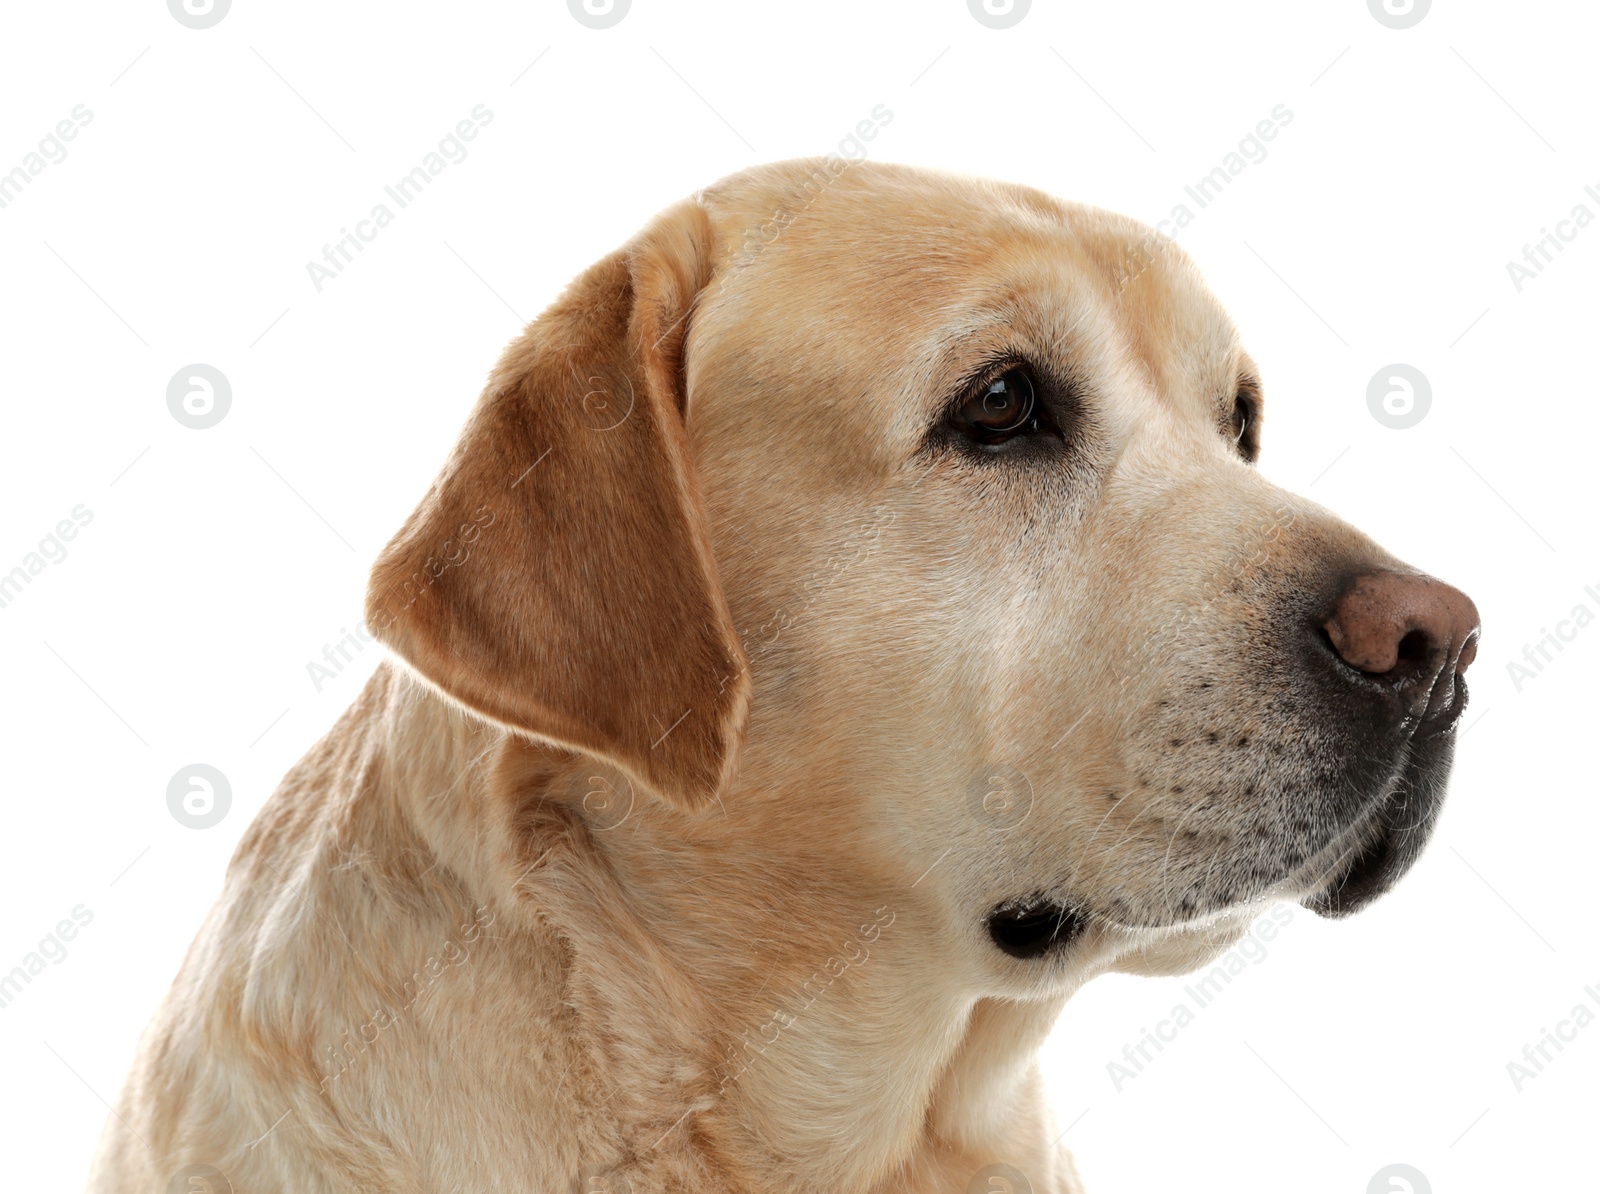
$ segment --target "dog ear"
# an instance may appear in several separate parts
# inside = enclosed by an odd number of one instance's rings
[[[507,349],[437,481],[373,566],[366,602],[368,628],[431,684],[464,706],[515,731],[612,761],[637,782],[680,807],[696,808],[717,798],[736,766],[746,721],[750,679],[713,559],[687,443],[683,357],[689,313],[709,274],[710,228],[704,209],[690,201],[663,214],[630,244],[591,267]]]

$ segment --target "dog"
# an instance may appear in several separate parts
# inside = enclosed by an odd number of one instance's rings
[[[90,1177],[97,1194],[207,1187],[247,1194],[462,1191],[916,1194],[998,1188],[1060,1194],[1081,1189],[1046,1109],[1035,1054],[1069,995],[1097,973],[1180,974],[1221,954],[1272,900],[1342,917],[1384,893],[1417,857],[1438,816],[1480,621],[1471,600],[1256,472],[1265,390],[1238,333],[1180,249],[1135,221],[1014,186],[886,164],[816,158],[749,169],[676,205],[579,277],[505,352],[437,480],[373,566],[365,623],[392,653],[341,720],[291,771],[238,846],[222,892],[142,1044]]]

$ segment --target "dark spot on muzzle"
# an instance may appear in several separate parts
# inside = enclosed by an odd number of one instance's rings
[[[1083,915],[1061,903],[1044,897],[1030,898],[1000,905],[988,914],[987,927],[991,939],[1002,952],[1019,959],[1035,959],[1064,946],[1081,934],[1088,921]]]

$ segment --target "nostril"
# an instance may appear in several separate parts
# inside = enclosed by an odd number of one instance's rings
[[[1348,577],[1332,602],[1319,628],[1333,655],[1353,670],[1392,686],[1410,708],[1427,705],[1431,700],[1448,698],[1453,687],[1436,683],[1446,668],[1460,674],[1473,661],[1478,633],[1478,613],[1469,598],[1452,587],[1422,574],[1381,571]]]
[[[1434,645],[1430,636],[1425,630],[1418,628],[1410,631],[1401,638],[1397,648],[1397,658],[1394,667],[1390,669],[1390,674],[1401,676],[1416,674],[1429,664],[1434,652]]]

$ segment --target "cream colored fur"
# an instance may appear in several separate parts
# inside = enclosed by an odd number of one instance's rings
[[[96,1194],[162,1191],[186,1164],[213,1165],[239,1194],[472,1191],[913,1194],[965,1191],[984,1165],[1013,1165],[1038,1194],[1080,1189],[1045,1103],[1034,1055],[1072,991],[1107,969],[1174,973],[1224,949],[1267,898],[1304,891],[1347,847],[1339,842],[1270,889],[1223,893],[1218,876],[1283,818],[1280,808],[1204,800],[1225,762],[1190,758],[1176,783],[1166,742],[1225,722],[1231,739],[1275,716],[1237,660],[1211,644],[1260,615],[1254,583],[1312,557],[1390,558],[1317,506],[1274,489],[1237,452],[1227,421],[1250,358],[1184,255],[1132,221],[1014,187],[889,166],[803,161],[747,171],[683,203],[582,279],[508,351],[446,472],[377,567],[368,623],[398,654],[282,785],[240,844],[224,889],[144,1041],[93,1170]],[[1024,352],[1078,385],[1084,449],[1068,470],[989,473],[922,445],[961,379],[991,356]],[[1060,956],[1028,962],[1001,955],[983,931],[989,907],[1063,881],[1113,910]],[[998,767],[1026,775],[1025,816],[1002,829],[973,797]],[[1194,675],[1212,675],[1226,707],[1190,690]]]

